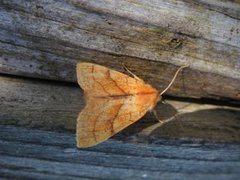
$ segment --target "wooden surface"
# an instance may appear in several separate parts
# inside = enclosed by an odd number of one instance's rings
[[[75,132],[77,115],[84,106],[84,99],[83,94],[80,88],[74,84],[55,82],[37,81],[34,79],[24,79],[13,77],[0,77],[0,85],[1,89],[0,94],[1,103],[0,108],[0,124],[5,125],[13,125],[38,128],[46,129],[67,130]],[[230,106],[223,102],[191,101],[189,98],[184,100],[180,99],[171,100],[166,98],[166,104],[159,103],[157,107],[157,111],[160,119],[165,120],[172,118],[175,120],[162,126],[151,113],[147,113],[143,118],[113,138],[120,138],[124,139],[131,135],[136,135],[135,141],[140,142],[147,142],[162,137],[181,138],[185,137],[190,138],[201,138],[209,141],[222,142],[231,142],[240,143],[240,109],[234,106]],[[178,117],[174,118],[175,114]]]
[[[185,140],[179,141],[159,139],[157,143],[145,144],[128,143],[117,140],[110,140],[92,148],[82,149],[77,149],[75,145],[75,135],[68,133],[60,133],[4,126],[0,126],[0,178],[19,179],[77,179],[81,178],[86,179],[174,179],[220,179],[235,180],[239,179],[240,173],[240,158],[239,145],[223,144],[211,144],[201,141],[193,141]]]
[[[203,0],[192,1],[188,0],[177,1],[171,0],[167,2],[162,0],[120,1],[116,0],[110,1],[105,0],[97,1],[75,0],[34,0],[29,1],[19,0],[2,0],[0,6],[0,73],[71,82],[76,82],[75,69],[76,62],[89,61],[94,62],[121,70],[122,63],[126,64],[134,73],[153,85],[161,92],[172,77],[178,66],[188,63],[192,64],[178,78],[172,89],[168,93],[172,95],[191,97],[205,97],[227,99],[240,99],[240,74],[239,70],[240,44],[240,26],[239,13],[240,5],[239,1],[228,1],[214,0],[210,2]]]
[[[171,0],[167,1],[159,0],[111,0],[88,1],[84,0],[1,0],[0,6],[0,179],[118,179],[228,179],[239,179],[240,175],[240,100],[240,2],[236,0],[231,1],[219,0]],[[190,63],[190,66],[180,73],[168,94],[187,98],[166,97],[166,104],[158,104],[157,111],[160,118],[165,122],[172,119],[169,123],[162,125],[149,113],[131,126],[104,143],[90,149],[76,149],[75,132],[77,115],[84,106],[83,92],[76,83],[76,63],[85,61],[98,63],[123,72],[122,62],[135,74],[161,91],[169,83],[178,67]],[[205,99],[205,98],[218,99],[222,101]]]

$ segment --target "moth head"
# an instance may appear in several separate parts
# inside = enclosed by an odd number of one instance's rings
[[[150,112],[151,111],[155,108],[159,101],[161,101],[162,98],[159,92],[158,94],[157,92],[155,102],[153,104],[150,108]]]

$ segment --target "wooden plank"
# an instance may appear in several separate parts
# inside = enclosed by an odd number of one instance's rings
[[[43,173],[34,172],[24,171],[20,168],[17,169],[8,167],[9,168],[2,168],[1,166],[0,173],[0,177],[4,179],[32,179],[43,180],[41,179],[48,180],[58,180],[63,178],[67,180],[75,180],[79,179],[80,177],[67,176],[63,175],[58,175],[52,174],[50,175],[43,172]],[[81,177],[81,179],[86,180],[84,179],[89,179],[91,178],[87,178]]]
[[[172,0],[168,2],[151,0],[152,1],[104,1],[68,1],[62,0],[57,2],[53,1],[23,1],[15,0],[7,1],[1,1],[0,40],[0,72],[3,73],[73,82],[76,82],[75,69],[76,63],[80,61],[90,61],[116,68],[120,71],[122,63],[126,63],[129,68],[137,75],[156,86],[159,90],[163,89],[170,80],[177,66],[191,62],[190,68],[185,71],[168,93],[174,95],[183,96],[240,99],[239,92],[240,87],[239,58],[240,54],[239,21],[237,14],[239,3],[235,2],[220,2],[216,0],[210,3],[198,1],[176,1]],[[229,11],[219,9],[219,3]]]
[[[110,179],[114,178],[121,179],[127,178],[138,179],[146,178],[155,179],[163,178],[172,179],[179,177],[186,179],[190,179],[194,178],[199,179],[205,178],[234,179],[239,176],[240,160],[239,145],[221,144],[206,144],[196,141],[192,141],[187,144],[182,141],[167,141],[162,138],[161,145],[151,144],[139,144],[125,143],[118,140],[110,140],[93,148],[81,149],[77,149],[75,145],[75,139],[74,135],[67,133],[60,133],[3,126],[0,126],[2,131],[0,133],[0,160],[1,172],[6,172],[0,176],[10,177],[8,176],[17,177],[16,172],[22,173],[31,177],[32,175],[45,173],[50,176],[63,176],[70,179],[79,177],[90,178],[101,178]]]
[[[65,129],[75,129],[76,120],[78,113],[83,106],[83,95],[80,89],[76,86],[71,84],[56,82],[46,82],[34,80],[29,80],[19,79],[13,78],[1,77],[0,83],[1,89],[0,93],[1,101],[0,111],[1,113],[1,123],[13,124],[17,124],[23,126],[39,127],[48,128],[54,127],[58,129],[64,128]]]
[[[227,173],[229,170],[223,167],[227,167],[231,168],[231,173],[238,173],[239,171],[238,166],[239,168],[240,162],[236,163],[236,159],[229,161],[228,155],[230,151],[223,155],[228,159],[221,158],[221,165],[217,165],[219,160],[215,156],[215,161],[212,161],[212,159],[208,159],[208,170],[200,163],[195,165],[196,161],[202,162],[201,156],[196,156],[195,152],[195,158],[191,159],[190,160],[188,156],[183,159],[178,159],[178,157],[171,157],[169,153],[169,158],[164,157],[163,160],[159,154],[159,161],[153,161],[153,156],[146,157],[139,156],[135,156],[124,154],[124,159],[121,154],[114,154],[107,152],[83,151],[78,153],[77,150],[72,148],[68,149],[63,149],[58,147],[35,145],[23,145],[20,143],[15,142],[11,143],[7,142],[0,142],[1,150],[5,155],[29,158],[62,162],[78,163],[88,165],[102,166],[104,167],[121,168],[126,169],[130,166],[135,170],[146,170],[162,172],[177,172],[180,164],[184,163],[185,165],[190,167],[194,165],[191,169],[186,169],[184,173],[209,173],[209,171],[215,171],[215,173]],[[172,147],[166,147],[171,151]],[[233,163],[238,167],[232,167]],[[226,151],[220,150],[222,154]],[[193,149],[189,148],[190,153]],[[233,156],[236,157],[236,152]],[[172,163],[176,166],[171,166]],[[69,157],[68,151],[71,155]],[[185,162],[187,158],[189,161]],[[212,156],[215,153],[211,153]],[[169,162],[165,162],[165,159]],[[214,152],[219,156],[218,153]],[[114,146],[114,144],[111,145]]]
[[[82,149],[82,151],[99,152],[106,154],[118,154],[131,156],[150,157],[154,156],[154,157],[170,159],[188,159],[206,161],[236,161],[236,155],[238,154],[236,146],[233,144],[215,144],[200,140],[180,139],[178,140],[162,138],[159,138],[158,141],[152,141],[146,144],[142,143],[130,142],[131,141],[126,142],[125,140],[112,139],[96,146],[86,149]],[[16,142],[24,144],[28,147],[27,144],[47,146],[50,148],[44,150],[48,152],[53,148],[63,147],[67,148],[71,152],[77,152],[76,149],[72,149],[72,145],[75,144],[75,138],[72,138],[73,135],[69,133],[53,133],[55,132],[43,133],[45,131],[33,129],[33,130],[26,128],[15,128],[11,126],[0,125],[1,129],[1,137],[2,143],[7,144],[7,141],[12,142],[12,146]],[[34,131],[29,137],[26,137],[26,133]],[[218,149],[218,151],[210,151],[214,149]],[[233,153],[230,149],[236,149]],[[225,148],[227,145],[228,149],[226,152]],[[139,147],[136,150],[136,145]],[[179,147],[182,147],[180,152]],[[72,158],[71,161],[75,161]],[[201,147],[204,146],[204,149]]]
[[[84,105],[84,101],[83,94],[80,88],[74,84],[49,81],[36,81],[36,79],[25,79],[1,76],[0,79],[0,85],[1,89],[0,94],[1,103],[0,108],[0,124],[22,126],[38,128],[75,131],[76,119],[78,114]],[[114,137],[117,139],[122,139],[134,142],[143,142],[158,141],[159,137],[174,138],[198,138],[212,141],[225,142],[240,142],[240,130],[239,120],[240,112],[239,108],[231,106],[208,104],[204,101],[198,101],[192,102],[179,100],[167,100],[165,105],[160,103],[156,108],[160,118],[166,120],[177,115],[175,120],[161,126],[152,114],[148,113],[140,120]],[[129,138],[133,136],[135,138]]]
[[[213,174],[204,174],[200,173],[190,174],[176,173],[166,172],[148,171],[143,170],[139,171],[128,168],[129,169],[119,169],[108,167],[103,167],[93,166],[71,163],[62,163],[43,160],[23,158],[3,156],[0,155],[1,159],[0,160],[1,165],[12,166],[16,166],[20,169],[26,169],[30,168],[37,172],[44,172],[48,174],[56,174],[63,177],[67,176],[70,179],[71,176],[80,178],[85,177],[83,178],[100,179],[124,179],[128,178],[135,179],[144,179],[149,176],[152,179],[157,179],[161,178],[166,179],[175,179],[176,177],[188,179],[193,179],[191,178],[198,179],[209,178],[211,179],[217,177],[220,179],[236,179],[240,174],[230,173],[223,174],[225,173]],[[207,166],[207,164],[204,165]]]
[[[232,18],[240,19],[240,7],[239,0],[227,1],[229,0],[224,1],[218,0],[207,1],[209,0],[199,0],[193,1],[189,0],[185,0],[186,2],[199,5],[210,10],[217,11],[215,12],[219,12],[227,16],[234,17]]]

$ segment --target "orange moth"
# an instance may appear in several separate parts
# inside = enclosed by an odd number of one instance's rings
[[[78,83],[84,91],[84,93],[86,100],[86,104],[84,108],[80,113],[77,119],[77,147],[88,147],[93,146],[108,139],[109,138],[138,120],[148,111],[152,111],[160,99],[162,94],[167,91],[174,81],[179,71],[187,66],[183,66],[178,69],[169,85],[161,92],[158,91],[150,85],[145,83],[145,82],[136,76],[132,77],[97,64],[89,63],[77,63],[77,77]]]

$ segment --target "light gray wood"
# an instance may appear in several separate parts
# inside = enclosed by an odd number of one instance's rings
[[[154,0],[148,1],[144,0],[134,1],[109,1],[105,0],[97,1],[73,0],[69,1],[39,0],[32,1],[12,0],[2,0],[0,4],[0,72],[2,73],[65,81],[76,82],[75,67],[77,62],[87,61],[99,63],[120,70],[122,63],[126,64],[134,73],[152,84],[161,91],[171,79],[178,66],[191,62],[190,68],[186,69],[183,75],[178,78],[175,84],[168,94],[181,96],[240,99],[239,91],[240,87],[240,64],[239,7],[239,1],[232,2],[215,0],[210,2],[204,1],[192,1],[188,0],[178,1],[172,0],[167,2]]]
[[[186,2],[199,5],[210,10],[212,10],[223,14],[227,16],[229,16],[233,18],[240,19],[240,7],[239,0],[230,0],[232,1],[226,0],[210,0],[212,1],[204,0],[199,0],[193,1],[189,0],[185,0]]]
[[[185,179],[203,179],[207,178],[212,179],[237,179],[239,175],[240,162],[239,145],[223,144],[211,144],[195,141],[175,141],[159,139],[160,144],[137,144],[127,143],[117,140],[110,140],[92,148],[77,149],[75,145],[75,135],[67,133],[60,133],[4,126],[0,126],[0,167],[0,177],[10,177],[14,178],[29,177],[38,178],[46,176],[50,179],[51,175],[55,180],[58,176],[65,179],[86,178],[123,179],[146,179],[157,179],[161,178],[166,179],[174,179],[178,178]]]
[[[83,93],[79,87],[72,83],[63,83],[51,81],[41,81],[34,79],[25,79],[1,76],[0,79],[0,98],[1,102],[0,107],[0,124],[5,125],[13,125],[46,129],[67,130],[75,132],[77,115],[84,106],[84,100]],[[170,100],[166,99],[166,105],[159,103],[156,108],[159,118],[164,121],[173,118],[171,122],[161,125],[151,113],[147,113],[143,118],[126,129],[114,137],[114,138],[127,140],[129,136],[134,135],[136,136],[130,140],[133,142],[142,142],[157,141],[160,137],[173,138],[191,138],[204,139],[209,141],[226,142],[240,142],[240,125],[239,121],[240,113],[240,109],[236,107],[227,106],[223,104],[221,105],[205,104],[208,102],[200,101],[192,102],[188,101]]]

